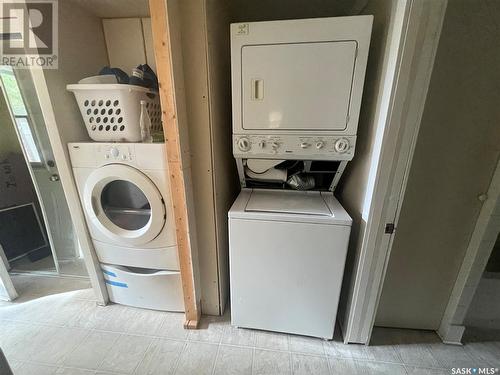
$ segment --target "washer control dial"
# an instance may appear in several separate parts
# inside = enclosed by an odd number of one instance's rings
[[[324,146],[324,142],[322,141],[318,141],[315,146],[318,150],[323,148]]]
[[[246,152],[250,150],[251,146],[251,144],[248,138],[244,137],[243,137],[238,140],[238,147],[241,151]]]
[[[339,153],[343,153],[347,151],[349,148],[350,147],[348,139],[344,138],[341,138],[337,140],[334,145],[335,151]]]
[[[120,153],[118,149],[116,147],[112,147],[110,150],[110,154],[115,158],[117,158],[118,157]]]

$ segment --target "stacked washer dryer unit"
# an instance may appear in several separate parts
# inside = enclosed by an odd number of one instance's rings
[[[236,159],[242,190],[229,212],[231,303],[232,324],[236,326],[320,337],[332,339],[352,220],[334,196],[333,192],[347,163],[354,155],[359,114],[372,25],[373,16],[344,17],[231,24],[231,41],[233,134],[233,154]]]
[[[88,226],[98,258],[100,262],[111,301],[131,306],[170,311],[184,311],[182,288],[177,251],[175,229],[164,144],[138,143],[69,143],[69,150],[75,178]]]

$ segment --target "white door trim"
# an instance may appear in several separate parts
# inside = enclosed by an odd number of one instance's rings
[[[8,271],[9,263],[3,249],[0,243],[0,300],[12,301],[18,297],[18,294],[13,284]]]
[[[399,42],[399,50],[396,63],[396,74],[390,96],[388,114],[384,120],[386,124],[382,141],[380,158],[377,167],[374,190],[360,254],[351,299],[347,307],[347,320],[344,331],[344,342],[349,343],[359,343],[368,344],[374,323],[394,235],[384,233],[386,223],[397,223],[424,107],[447,4],[447,0],[409,0],[398,4],[396,22],[401,19],[403,23],[393,27],[402,27],[402,36]]]
[[[484,201],[477,220],[460,269],[439,328],[437,332],[445,343],[460,345],[463,334],[465,330],[464,321],[468,310],[493,248],[500,229],[500,220],[496,217],[500,215],[500,159],[497,165],[487,192],[477,198]]]

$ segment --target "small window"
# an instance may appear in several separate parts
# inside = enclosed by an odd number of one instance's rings
[[[7,101],[14,117],[16,126],[29,162],[38,164],[42,162],[39,150],[35,140],[26,108],[12,68],[7,66],[0,66],[0,76],[1,82],[7,97]]]

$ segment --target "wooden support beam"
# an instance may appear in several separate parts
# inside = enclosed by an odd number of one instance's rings
[[[187,119],[185,105],[183,69],[180,33],[180,19],[179,8],[177,0],[149,0],[150,13],[155,57],[159,82],[163,127],[165,136],[172,198],[176,228],[177,242],[186,318],[183,328],[190,329],[197,329],[201,314],[200,307],[200,294],[196,234],[192,188]]]

